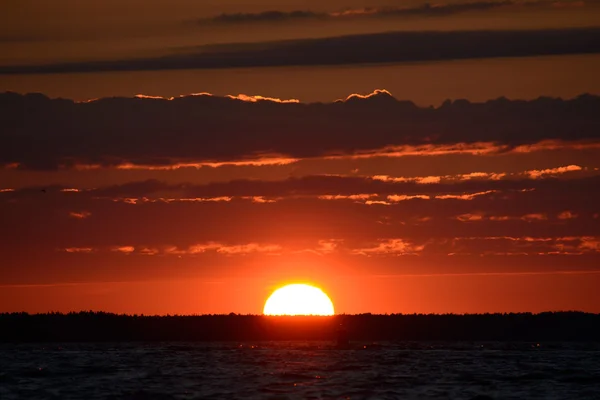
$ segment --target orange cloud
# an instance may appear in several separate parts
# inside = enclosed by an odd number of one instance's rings
[[[252,253],[264,253],[273,255],[278,253],[282,250],[282,246],[270,244],[263,245],[256,243],[250,243],[248,244],[228,246],[223,246],[217,249],[218,254],[219,253],[231,255],[240,255]]]
[[[431,196],[427,195],[389,195],[388,194],[387,199],[392,202],[397,202],[415,199],[429,200]]]
[[[540,170],[529,170],[521,172],[510,173],[502,172],[474,172],[463,174],[435,176],[400,177],[394,177],[387,175],[375,175],[370,177],[370,179],[388,182],[413,182],[421,184],[438,183],[442,181],[447,181],[451,182],[458,181],[465,181],[477,179],[498,180],[509,178],[521,178],[526,177],[534,179],[583,170],[583,168],[577,165],[569,165],[565,166]]]
[[[441,181],[441,177],[437,176],[426,176],[428,177],[423,177],[417,180],[418,183],[423,184],[427,184],[438,183]]]
[[[575,150],[596,149],[600,148],[600,142],[587,140],[572,141],[552,140],[544,140],[539,142],[530,144],[515,146],[511,151],[518,153],[528,153],[537,151],[550,150],[570,149]]]
[[[522,220],[530,222],[537,221],[544,221],[548,219],[546,215],[545,214],[537,213],[531,213],[533,214],[528,214],[521,217]]]
[[[356,94],[350,94],[345,100],[339,99],[335,101],[338,102],[344,102],[348,101],[352,99],[367,99],[380,95],[384,95],[388,96],[393,97],[391,93],[388,91],[384,89],[377,89],[373,91],[373,92],[366,95]]]
[[[258,95],[253,95],[240,94],[236,95],[226,95],[225,97],[235,100],[239,100],[247,102],[251,102],[268,101],[279,103],[297,103],[301,102],[297,99],[282,99],[262,96]],[[167,97],[148,95],[138,94],[133,97],[140,99],[150,99],[171,101],[177,99],[181,99],[187,97],[195,97],[204,96],[213,97],[213,94],[206,92],[202,92],[198,93],[194,93],[186,95],[181,95],[174,97]]]
[[[361,151],[351,154],[343,154],[314,157],[314,159],[335,160],[361,159],[382,157],[393,158],[408,156],[435,156],[453,154],[465,154],[480,155],[500,153],[504,154],[514,151],[514,149],[490,143],[481,142],[468,144],[462,143],[447,145],[421,145],[389,146],[375,150]],[[110,166],[95,164],[83,164],[77,163],[72,166],[64,166],[65,169],[70,168],[78,170],[92,170],[106,168],[114,168],[122,170],[136,170],[165,171],[189,168],[199,169],[205,167],[217,168],[225,166],[272,166],[293,164],[303,160],[303,158],[291,157],[279,154],[266,154],[253,158],[234,159],[225,161],[182,161],[174,160],[164,165],[154,165],[126,162]],[[497,180],[524,175],[534,179],[542,177],[584,170],[576,164],[548,169],[526,171],[519,173],[491,172],[473,172],[464,174],[437,176],[403,177],[393,177],[386,175],[374,175],[373,179],[386,181],[399,182],[438,183],[442,180],[460,180],[483,179]],[[556,148],[587,148],[595,144],[577,145],[572,143],[562,142]],[[530,151],[546,150],[545,144],[538,147],[531,145],[526,148]],[[359,171],[354,169],[353,173]]]
[[[344,239],[321,239],[312,247],[287,247],[273,243],[255,243],[227,244],[215,241],[206,242],[186,247],[169,246],[155,247],[114,246],[102,248],[86,247],[69,247],[60,250],[69,253],[95,253],[99,251],[106,251],[128,255],[132,254],[170,256],[195,256],[205,254],[228,256],[243,256],[251,254],[259,254],[267,256],[280,256],[284,254],[311,253],[322,257],[336,253],[357,256],[392,256],[419,255],[428,247],[428,254],[497,256],[518,255],[579,255],[600,253],[600,237],[596,236],[535,237],[529,236],[471,236],[469,237],[441,238],[433,239],[417,244],[412,241],[402,238],[379,239],[367,245],[352,247],[344,246]],[[466,221],[479,221],[482,216],[475,214],[466,214],[460,219]]]
[[[140,254],[150,256],[155,255],[159,253],[159,250],[155,248],[142,247],[139,251]]]
[[[410,156],[435,156],[455,154],[488,155],[515,153],[527,153],[550,150],[570,149],[575,150],[600,149],[600,143],[586,140],[576,141],[546,140],[537,143],[519,146],[515,147],[491,142],[481,142],[446,144],[402,145],[387,146],[376,149],[358,151],[352,154],[334,154],[319,158],[330,159],[358,159],[382,157],[392,158]],[[466,179],[479,177],[484,178],[486,174],[489,179],[502,179],[506,174],[502,172],[496,173],[475,172],[456,176],[458,178]],[[578,166],[565,166],[541,171],[547,174],[554,174],[575,171],[579,170]],[[536,170],[532,170],[530,174],[525,172],[529,175],[536,175]]]
[[[281,199],[280,197],[276,198],[267,198],[263,196],[242,196],[241,198],[246,200],[250,200],[254,203],[263,203],[261,204],[268,203],[274,203]]]
[[[600,238],[596,237],[581,237],[581,242],[579,246],[580,249],[593,251],[596,252],[600,252]]]
[[[269,255],[274,255],[279,253],[282,249],[281,245],[271,244],[267,244],[251,243],[235,245],[227,245],[217,242],[211,242],[213,241],[190,246],[186,249],[180,249],[176,247],[168,247],[163,250],[163,254],[178,255],[195,255],[204,253],[211,251],[226,255],[243,255],[253,253],[263,253]]]
[[[87,218],[91,216],[91,213],[86,211],[81,211],[83,212],[70,212],[69,215],[70,217],[78,219],[83,219]]]
[[[133,246],[118,246],[112,248],[111,251],[118,252],[126,254],[134,253],[135,249]]]
[[[402,239],[380,239],[378,244],[372,247],[362,248],[352,250],[350,254],[371,256],[374,255],[392,255],[396,256],[405,255],[417,255],[424,250],[424,245],[415,245]]]
[[[479,221],[483,220],[484,216],[480,214],[476,214],[466,213],[468,214],[463,214],[456,217],[456,219],[462,222],[466,222]]]
[[[379,200],[368,200],[363,204],[368,205],[391,205],[391,204],[385,201]]]
[[[475,197],[480,196],[486,195],[497,192],[497,190],[488,190],[486,191],[467,194],[463,194],[457,195],[453,194],[439,195],[435,196],[435,199],[447,199],[468,200],[473,200]]]
[[[133,97],[141,99],[155,99],[164,100],[165,98],[161,96],[156,96],[140,94],[137,94]]]
[[[559,214],[558,214],[557,218],[562,220],[573,219],[578,217],[578,215],[573,213],[570,211],[565,211]]]
[[[152,165],[125,163],[115,166],[116,169],[129,170],[150,170],[163,171],[175,170],[185,168],[192,168],[199,169],[203,167],[207,167],[216,168],[224,166],[268,166],[285,165],[295,163],[300,159],[273,155],[264,155],[266,156],[250,159],[223,161],[187,162],[176,162],[172,164],[164,165]],[[89,169],[102,168],[99,166],[84,166],[78,166],[78,168]]]
[[[266,156],[261,158],[234,161],[212,162],[206,162],[200,163],[201,166],[205,166],[209,167],[216,168],[224,166],[267,166],[286,165],[295,163],[301,160],[297,158],[284,157],[276,156]]]
[[[571,238],[561,238],[539,237],[534,237],[526,236],[522,237],[506,236],[487,236],[477,237],[464,237],[454,239],[456,240],[504,240],[513,241],[536,242],[550,242],[556,240],[576,240]]]
[[[281,99],[277,98],[265,97],[258,95],[252,95],[238,94],[237,96],[229,95],[225,96],[231,99],[244,101],[247,102],[253,102],[253,103],[261,101],[269,101],[279,103],[300,103],[299,99]]]
[[[70,247],[63,249],[63,250],[68,253],[91,253],[95,251],[95,249],[88,247]]]
[[[435,176],[415,177],[391,177],[387,175],[375,175],[370,178],[376,180],[387,182],[415,182],[421,184],[428,184],[439,183],[443,177],[439,176]]]
[[[472,173],[457,175],[455,178],[459,180],[469,180],[473,179],[478,178],[484,179],[499,180],[507,176],[507,173],[496,173],[476,172],[472,172]]]
[[[405,145],[387,146],[380,149],[359,151],[353,154],[324,156],[325,159],[356,159],[380,157],[428,156],[434,156],[452,154],[465,154],[480,155],[497,153],[508,150],[508,146],[503,146],[487,142],[478,142],[474,143],[467,143],[445,144]]]
[[[184,202],[229,202],[234,198],[230,196],[218,196],[220,197],[197,198],[185,198],[173,199],[175,198],[165,199],[161,198],[156,200],[144,199],[145,202],[153,202],[160,201],[169,203],[170,202],[179,202],[177,201]]]
[[[528,174],[531,178],[536,179],[544,176],[551,175],[563,174],[568,172],[579,171],[583,168],[575,164],[566,166],[555,168],[539,170],[529,170],[524,173]]]
[[[339,246],[343,243],[343,239],[330,239],[326,240],[320,240],[318,241],[318,245],[315,251],[318,254],[328,254],[332,253],[337,250]]]
[[[510,220],[515,218],[508,216],[491,216],[490,215],[489,220],[494,221],[505,221]]]
[[[234,198],[230,196],[221,196],[217,197],[197,198],[150,198],[146,197],[136,198],[115,198],[111,201],[117,202],[121,202],[134,205],[141,203],[162,203],[185,202],[229,202]]]
[[[415,217],[414,219],[417,223],[421,223],[431,221],[433,218],[429,216],[426,216],[422,217]]]
[[[353,195],[324,195],[316,196],[320,199],[325,200],[368,200],[375,197],[378,197],[378,194],[355,194]]]
[[[210,250],[216,250],[220,248],[221,244],[214,242],[207,242],[209,243],[199,244],[193,245],[188,248],[187,251],[183,250],[179,250],[175,247],[171,250],[170,254],[196,254],[203,253]]]

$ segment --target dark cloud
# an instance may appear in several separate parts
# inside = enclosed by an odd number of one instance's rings
[[[323,104],[286,103],[254,97],[226,98],[207,95],[181,97],[172,99],[136,98],[108,98],[82,103],[61,99],[51,99],[39,94],[20,95],[12,93],[0,94],[0,165],[34,169],[72,168],[78,165],[114,166],[141,165],[164,167],[186,163],[248,161],[257,162],[289,162],[289,159],[354,154],[368,157],[393,153],[398,146],[424,146],[422,152],[437,150],[435,146],[455,146],[448,151],[462,151],[466,144],[494,143],[489,149],[477,147],[476,152],[508,151],[515,146],[550,140],[574,143],[584,149],[589,142],[600,139],[600,97],[585,95],[569,100],[542,98],[531,101],[514,101],[499,99],[482,103],[471,103],[465,100],[449,101],[437,108],[420,108],[407,101],[399,101],[383,90],[368,96],[351,96],[345,101]],[[280,157],[270,161],[261,161],[265,156]],[[552,144],[560,148],[560,142]]]
[[[308,11],[304,11],[298,10],[289,12],[272,10],[258,13],[226,13],[220,14],[214,17],[199,20],[199,24],[210,23],[222,23],[231,24],[253,22],[274,22],[294,20],[315,19],[326,19],[329,15],[325,13],[319,13]]]
[[[315,20],[331,21],[340,20],[346,20],[367,19],[389,17],[431,17],[448,16],[467,12],[486,11],[500,8],[505,9],[520,10],[524,8],[543,7],[558,7],[562,6],[583,7],[584,3],[580,1],[566,1],[562,2],[550,1],[530,1],[526,2],[506,0],[499,1],[479,1],[449,4],[436,4],[426,3],[411,7],[396,7],[392,6],[384,7],[348,8],[342,10],[330,12],[315,12],[306,10],[284,11],[273,10],[255,13],[224,13],[208,18],[199,19],[198,24],[209,24],[213,23],[234,24],[269,22],[281,22]]]
[[[416,195],[437,196],[441,199],[472,200],[480,195],[495,198],[505,198],[508,191],[540,197],[540,193],[558,195],[567,189],[568,196],[575,197],[579,195],[594,198],[600,196],[600,175],[595,176],[572,179],[559,179],[553,177],[538,179],[502,180],[471,180],[455,182],[431,183],[382,181],[366,177],[324,176],[308,176],[277,181],[245,180],[237,180],[226,182],[218,182],[199,185],[184,184],[170,184],[156,180],[150,180],[84,190],[51,186],[43,188],[45,195],[60,194],[64,197],[77,196],[111,198],[146,198],[151,199],[168,198],[204,199],[226,197],[250,197],[255,196],[268,197],[337,196],[348,196],[360,194],[374,194],[385,199],[391,195],[416,196]],[[0,198],[12,199],[40,197],[40,186],[1,193]]]
[[[0,74],[72,73],[77,72],[193,69],[325,65],[429,61],[499,57],[513,57],[572,54],[588,54],[600,52],[600,28],[582,28],[580,29],[532,30],[508,31],[400,32],[354,35],[335,37],[278,41],[257,43],[239,43],[201,46],[187,53],[151,58],[107,61],[66,63],[44,65],[0,66]]]

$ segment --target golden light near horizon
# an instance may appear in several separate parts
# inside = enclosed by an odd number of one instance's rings
[[[305,284],[289,284],[274,291],[267,300],[264,307],[263,314],[268,315],[311,315],[328,316],[334,314],[334,307],[332,302],[328,296],[319,288]]]

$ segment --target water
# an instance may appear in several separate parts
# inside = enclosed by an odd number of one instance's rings
[[[354,343],[351,349],[337,349],[325,342],[260,342],[255,343],[157,343],[77,344],[38,344],[0,345],[0,399],[117,399],[286,398],[397,399],[600,399],[600,344],[536,343],[383,343],[376,345],[369,343]]]

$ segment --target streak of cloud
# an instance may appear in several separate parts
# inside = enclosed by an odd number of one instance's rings
[[[181,53],[150,58],[122,59],[103,61],[74,62],[40,65],[14,65],[0,66],[0,74],[80,73],[118,71],[148,71],[186,69],[249,68],[294,66],[345,65],[371,63],[416,62],[503,57],[515,57],[576,54],[594,54],[600,52],[600,29],[596,28],[496,31],[465,31],[393,32],[351,35],[313,39],[302,39],[264,42],[206,45]]]
[[[555,1],[551,0],[525,1],[499,0],[501,1],[475,1],[459,3],[438,3],[434,4],[428,3],[410,7],[397,7],[393,6],[381,7],[347,8],[338,11],[320,12],[305,10],[284,11],[272,10],[254,13],[223,13],[212,17],[196,20],[199,25],[214,24],[224,24],[228,25],[243,24],[320,21],[360,20],[365,19],[409,17],[439,17],[471,12],[484,12],[500,9],[505,12],[510,11],[520,11],[524,9],[541,8],[550,8],[585,7],[585,1]]]

